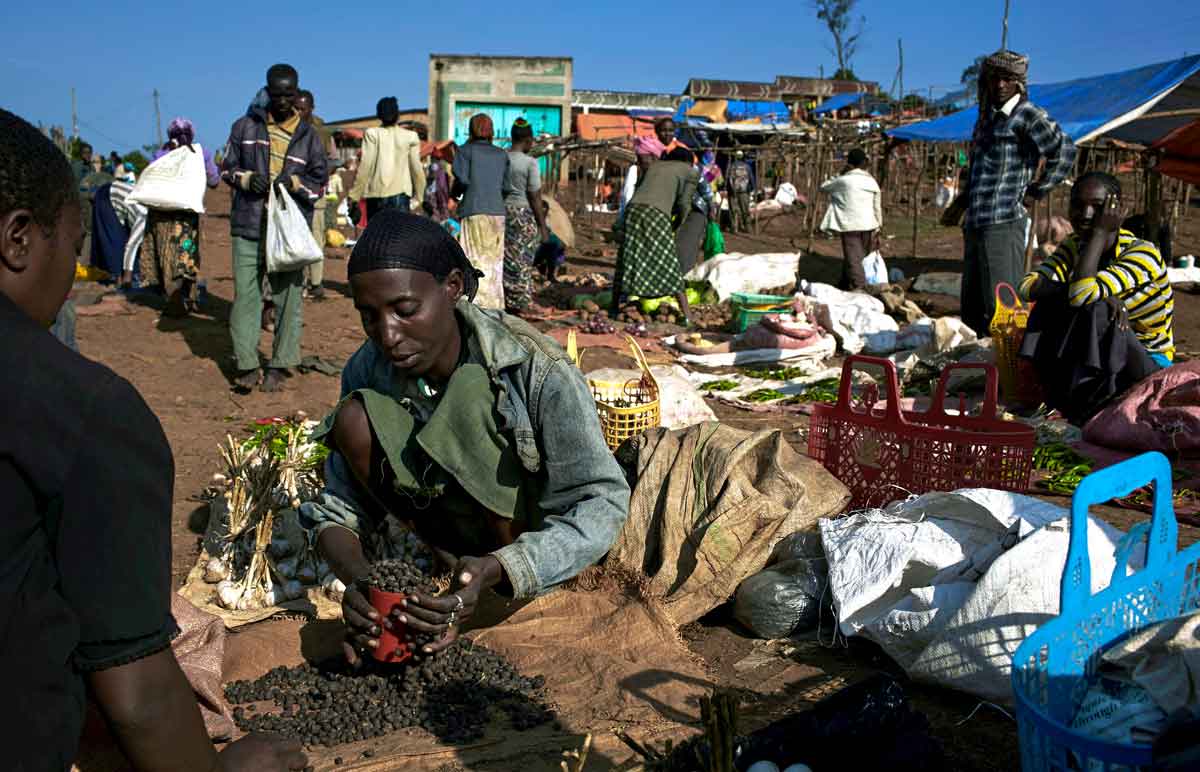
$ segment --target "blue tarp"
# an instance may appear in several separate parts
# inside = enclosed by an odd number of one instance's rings
[[[1029,98],[1049,113],[1075,142],[1085,141],[1135,119],[1140,111],[1200,71],[1200,54],[1181,59],[1110,74],[1051,84],[1034,84],[1029,87]],[[970,141],[979,108],[973,107],[950,115],[897,128],[886,132],[893,137],[909,140],[937,142],[957,142]]]
[[[781,101],[755,101],[727,100],[726,113],[726,122],[735,122],[759,118],[768,123],[788,123],[792,116],[787,105]]]
[[[817,115],[829,113],[861,103],[867,95],[860,93],[845,93],[832,96],[811,112]]]

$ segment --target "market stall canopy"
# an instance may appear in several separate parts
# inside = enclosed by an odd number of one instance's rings
[[[654,134],[652,121],[636,120],[629,115],[592,113],[575,115],[576,132],[583,140],[594,141],[613,139],[632,138],[636,136],[649,136]]]
[[[1153,145],[1152,149],[1160,151],[1161,155],[1157,168],[1160,173],[1195,184],[1200,184],[1200,118],[1188,124],[1180,127]]]
[[[817,115],[832,113],[839,110],[855,106],[860,106],[865,103],[867,95],[860,93],[845,93],[832,96],[812,111],[812,114]]]
[[[1034,84],[1029,87],[1029,98],[1048,112],[1077,145],[1107,134],[1126,141],[1136,141],[1117,129],[1131,124],[1163,102],[1178,89],[1186,84],[1182,97],[1193,99],[1186,107],[1200,107],[1200,54],[1176,60],[1104,75],[1050,84]],[[969,142],[978,113],[978,107],[971,108],[932,120],[915,123],[889,130],[888,135],[899,139],[934,142]],[[1173,126],[1161,124],[1168,132]]]

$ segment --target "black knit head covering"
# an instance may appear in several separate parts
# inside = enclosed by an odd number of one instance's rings
[[[407,269],[428,272],[441,282],[456,268],[462,271],[464,279],[464,296],[472,301],[478,289],[478,280],[483,274],[475,269],[457,241],[441,226],[429,219],[394,208],[385,208],[369,219],[368,226],[354,247],[348,262],[348,275],[387,269]]]

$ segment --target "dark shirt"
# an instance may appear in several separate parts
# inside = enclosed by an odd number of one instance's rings
[[[452,168],[456,183],[466,188],[458,212],[460,218],[481,215],[505,216],[504,187],[508,172],[509,156],[505,150],[486,142],[468,142],[457,150]]]
[[[7,769],[60,771],[69,767],[76,753],[85,713],[84,674],[137,660],[166,648],[178,629],[170,612],[171,556],[170,530],[174,460],[160,425],[135,389],[112,371],[66,348],[0,293],[0,512],[0,674],[7,716],[0,721],[0,741]]]

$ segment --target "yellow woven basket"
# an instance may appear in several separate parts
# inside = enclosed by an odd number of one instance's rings
[[[1022,302],[1016,290],[1009,283],[999,282],[995,291],[996,301],[994,314],[989,326],[996,357],[996,365],[999,372],[1002,392],[1007,399],[1025,402],[1040,402],[1041,390],[1030,361],[1020,359],[1019,354],[1032,305]]]
[[[626,334],[624,337],[637,361],[642,374],[639,379],[629,379],[624,381],[598,380],[585,376],[591,389],[606,442],[610,449],[615,451],[618,446],[627,439],[640,434],[647,429],[659,426],[661,421],[660,402],[660,389],[642,350],[633,337]],[[581,366],[583,352],[579,351],[575,331],[571,330],[568,334],[566,350],[572,361],[577,367]]]

